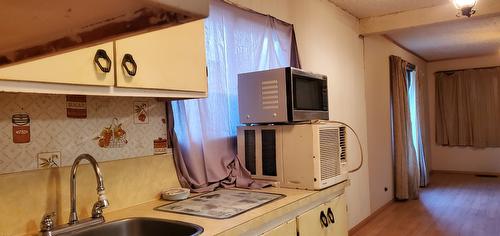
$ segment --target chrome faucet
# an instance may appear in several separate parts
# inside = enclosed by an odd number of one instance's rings
[[[68,224],[53,228],[54,224],[52,218],[55,214],[53,213],[47,214],[42,218],[41,225],[41,235],[46,236],[52,236],[65,233],[99,224],[104,222],[103,209],[109,206],[109,203],[105,195],[105,191],[102,174],[96,160],[90,154],[82,154],[77,157],[72,166],[70,176],[70,215]],[[76,175],[79,165],[82,160],[87,160],[93,168],[96,178],[98,199],[94,204],[92,210],[92,218],[79,221],[78,219],[76,205]]]
[[[85,159],[90,163],[93,169],[96,176],[97,186],[98,201],[94,205],[92,211],[92,218],[98,218],[102,217],[102,210],[110,205],[105,195],[105,190],[103,182],[103,178],[99,167],[96,160],[92,156],[88,154],[80,154],[74,162],[71,169],[70,178],[70,203],[71,201],[70,209],[70,213],[69,220],[68,224],[72,225],[78,223],[78,219],[76,205],[76,175],[78,168],[80,162]]]

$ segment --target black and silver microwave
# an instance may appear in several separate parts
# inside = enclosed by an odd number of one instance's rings
[[[290,123],[311,120],[329,120],[328,104],[327,76],[308,72],[292,67],[274,69],[240,74],[238,76],[238,97],[239,113],[240,123],[245,124],[280,123]]]

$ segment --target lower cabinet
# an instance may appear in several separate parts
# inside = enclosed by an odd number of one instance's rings
[[[323,235],[328,236],[348,236],[348,220],[345,195],[344,193],[336,198],[318,206],[300,215],[296,218],[297,224],[297,231],[299,236],[315,235],[319,236]]]
[[[347,207],[344,193],[339,196],[322,204],[321,204],[289,221],[282,224],[260,235],[263,236],[348,236],[348,222]]]

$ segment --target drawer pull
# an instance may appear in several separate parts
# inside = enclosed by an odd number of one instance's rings
[[[335,222],[335,218],[333,213],[331,209],[332,208],[328,208],[327,212],[328,218],[333,225]]]
[[[98,66],[101,71],[105,73],[109,73],[111,71],[111,67],[112,63],[111,60],[104,49],[98,49],[96,52],[94,59],[95,64]],[[106,66],[103,66],[100,61],[100,59],[104,59],[106,62]]]
[[[320,220],[322,224],[324,227],[328,227],[328,220],[324,212],[325,211],[321,211],[320,216]]]
[[[122,62],[122,66],[125,70],[129,76],[135,76],[137,71],[137,65],[135,61],[134,60],[132,55],[127,53],[127,54],[124,55]],[[132,67],[132,69],[129,69],[129,63]]]

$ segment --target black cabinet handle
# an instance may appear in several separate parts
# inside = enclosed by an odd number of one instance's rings
[[[320,216],[320,220],[321,222],[324,227],[328,227],[328,220],[324,212],[322,211],[321,210]]]
[[[328,208],[327,212],[328,218],[333,225],[335,222],[335,218],[333,213],[331,209],[332,208]]]
[[[131,54],[125,54],[122,61],[122,66],[128,74],[130,76],[135,76],[137,71],[137,65],[133,58]],[[132,65],[132,69],[129,69],[128,63]]]
[[[109,73],[111,70],[112,63],[111,60],[104,49],[98,49],[96,52],[94,59],[95,64],[98,66],[101,71],[105,73]],[[106,61],[106,65],[105,67],[101,64],[99,59],[103,59]]]

